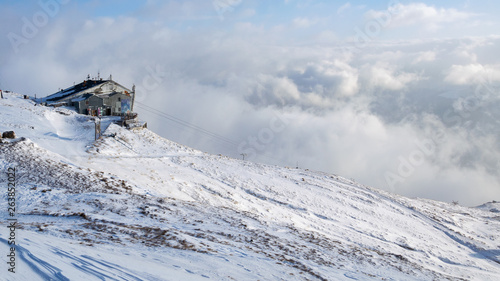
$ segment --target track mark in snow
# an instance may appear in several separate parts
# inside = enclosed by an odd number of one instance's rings
[[[359,280],[359,279],[351,275],[353,274],[350,273],[345,273],[344,276],[350,279],[355,280]]]
[[[500,250],[483,250],[474,254],[474,256],[485,258],[497,263],[500,264]]]
[[[245,270],[245,271],[250,272],[251,272],[251,270],[247,268],[243,265],[241,264],[236,264],[239,266]]]
[[[127,269],[112,263],[105,261],[96,259],[92,257],[87,255],[83,255],[79,257],[57,248],[53,248],[52,251],[56,254],[74,261],[75,262],[70,263],[76,268],[83,272],[96,277],[102,280],[133,280],[140,281],[145,280],[127,272]]]
[[[450,259],[443,257],[438,257],[438,259],[445,263],[452,265],[458,265],[462,266],[462,264],[452,261]]]
[[[246,193],[255,197],[262,200],[274,203],[278,205],[287,207],[298,211],[307,212],[307,209],[302,207],[295,206],[291,204],[279,201],[279,200],[272,198],[266,196],[258,193],[252,190],[248,189],[243,189]]]
[[[51,132],[48,132],[43,135],[48,136],[55,138],[67,141],[73,141],[73,139],[65,137],[62,137],[55,133]]]
[[[66,277],[62,274],[60,269],[35,256],[28,250],[20,245],[16,245],[16,249],[19,253],[20,259],[24,262],[39,276],[44,280],[58,280],[69,281],[70,279]],[[0,238],[0,242],[8,244],[6,239]]]
[[[320,219],[326,220],[334,222],[338,222],[337,220],[327,217],[323,215],[321,215],[317,213],[314,213],[312,214]]]

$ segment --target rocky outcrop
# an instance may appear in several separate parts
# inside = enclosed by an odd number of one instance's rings
[[[7,132],[3,132],[2,137],[3,138],[13,139],[16,138],[15,132],[13,131],[5,131]]]

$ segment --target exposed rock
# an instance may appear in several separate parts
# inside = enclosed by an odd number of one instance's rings
[[[16,138],[16,136],[14,132],[15,131],[5,131],[7,132],[3,132],[2,137],[3,138],[7,138],[12,139]]]

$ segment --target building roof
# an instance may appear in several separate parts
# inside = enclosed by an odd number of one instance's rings
[[[71,100],[73,102],[78,102],[83,101],[93,96],[94,96],[94,94],[88,93],[89,94],[85,94],[77,97]]]
[[[91,88],[107,82],[113,80],[86,80],[81,83],[77,84],[73,86],[55,93],[44,98],[42,99],[45,101],[49,103],[57,102],[80,92]]]

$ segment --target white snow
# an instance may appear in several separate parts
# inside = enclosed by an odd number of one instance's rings
[[[103,127],[108,127],[102,138],[94,142],[94,121],[89,117],[77,114],[68,109],[37,106],[15,94],[4,94],[7,99],[0,99],[0,131],[14,130],[21,139],[4,141],[0,146],[0,165],[3,179],[9,166],[17,168],[17,216],[20,227],[17,232],[17,273],[9,273],[5,264],[0,280],[500,280],[500,204],[494,202],[472,208],[423,199],[411,199],[367,187],[335,175],[305,170],[263,165],[204,153],[167,140],[146,129],[125,130],[105,118]],[[8,252],[6,198],[5,191],[1,213],[0,254],[5,257]]]

